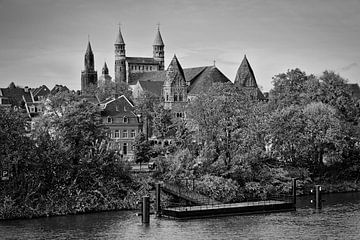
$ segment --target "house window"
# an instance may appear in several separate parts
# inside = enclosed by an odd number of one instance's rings
[[[152,66],[150,66],[150,70],[152,70]]]
[[[107,117],[107,123],[112,123],[112,118],[111,117]]]
[[[128,118],[126,117],[124,117],[123,120],[124,123],[128,123]]]
[[[119,130],[115,130],[115,138],[120,138],[120,131]]]
[[[127,130],[123,130],[123,134],[122,137],[124,138],[128,138],[128,131]]]
[[[131,138],[135,138],[135,134],[136,136],[135,131],[134,129],[132,130],[131,131],[131,135],[130,136]]]
[[[127,155],[127,149],[128,151],[127,147],[128,149],[128,144],[127,143],[123,143],[123,150],[122,148],[123,155]]]

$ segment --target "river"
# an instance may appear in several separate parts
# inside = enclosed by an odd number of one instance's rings
[[[239,216],[181,221],[162,219],[157,219],[151,216],[151,223],[147,226],[141,224],[141,219],[132,211],[110,212],[46,218],[27,220],[12,220],[0,222],[0,239],[144,239],[148,240],[159,239],[180,240],[215,239],[318,239],[360,239],[360,193],[343,193],[337,194],[322,195],[325,201],[321,212],[315,212],[310,203],[311,197],[307,196],[298,198],[297,211],[280,213]]]

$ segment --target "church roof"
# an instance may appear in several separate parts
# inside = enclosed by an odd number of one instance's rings
[[[119,96],[121,97],[109,99],[108,101],[101,104],[102,108],[101,115],[104,116],[109,116],[136,117],[136,115],[134,112],[135,108],[131,101],[128,99],[123,95]]]
[[[147,91],[152,93],[158,96],[160,96],[162,91],[163,83],[163,81],[139,81],[139,83],[144,91]]]
[[[164,43],[161,36],[160,31],[159,29],[158,29],[155,37],[153,45],[156,46],[164,46]]]
[[[120,26],[118,32],[117,37],[115,43],[116,44],[125,44],[121,31],[121,30]]]
[[[257,85],[254,73],[247,59],[246,55],[245,55],[238,69],[235,79],[234,84],[239,84],[240,86],[247,87],[257,87]]]
[[[190,79],[190,84],[188,92],[190,95],[193,94],[198,94],[205,91],[214,83],[220,82],[221,83],[230,82],[230,81],[217,67],[213,66],[207,66],[198,74],[193,77],[195,78]]]
[[[155,58],[143,57],[126,57],[126,61],[130,64],[148,64],[157,65],[160,63],[154,59]]]
[[[17,105],[15,106],[20,106],[22,102],[33,102],[32,99],[31,95],[30,90],[25,90],[25,88],[22,88],[14,86],[10,86],[7,88],[1,88],[1,95],[3,99],[4,97],[4,102],[10,104]]]
[[[183,70],[176,56],[177,55],[174,55],[166,71],[169,72],[179,72],[180,74],[183,78],[185,81],[185,75]]]

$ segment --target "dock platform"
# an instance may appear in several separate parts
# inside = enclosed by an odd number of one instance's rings
[[[238,203],[224,204],[207,205],[191,206],[178,207],[166,208],[162,209],[162,216],[171,218],[176,219],[187,219],[202,218],[224,216],[236,215],[249,214],[254,214],[275,212],[296,211],[295,204],[290,201],[268,200],[264,201],[242,202]]]

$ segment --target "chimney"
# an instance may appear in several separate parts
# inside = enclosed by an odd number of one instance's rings
[[[29,91],[29,90],[28,86],[26,86],[25,85],[24,90],[27,94]]]

